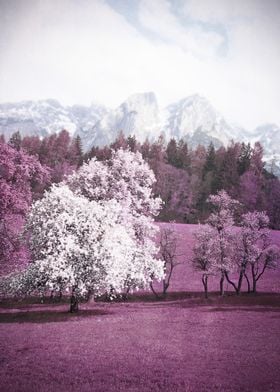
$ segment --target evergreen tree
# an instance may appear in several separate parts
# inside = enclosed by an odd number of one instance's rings
[[[252,149],[249,142],[248,144],[242,143],[241,146],[237,164],[238,166],[238,172],[239,176],[249,169],[251,157],[252,155]]]
[[[118,135],[116,139],[110,146],[113,150],[117,151],[117,150],[122,148],[123,149],[127,149],[128,146],[127,141],[124,134],[122,130],[121,130]]]
[[[80,136],[79,135],[73,139],[70,146],[69,151],[69,160],[72,164],[77,166],[78,167],[82,165],[83,161],[83,155],[82,144]]]
[[[168,142],[166,150],[167,162],[168,163],[176,167],[178,167],[178,156],[177,143],[175,139],[173,138]]]
[[[190,160],[189,151],[187,143],[180,139],[177,146],[177,162],[178,168],[181,168],[187,170],[189,173],[190,175]]]
[[[21,135],[19,131],[18,131],[14,133],[13,133],[9,140],[9,142],[8,144],[13,148],[18,151],[21,149],[22,140]]]
[[[139,150],[139,148],[135,135],[132,135],[134,136],[129,135],[126,141],[127,142],[127,146],[128,146],[131,152],[135,152]]]

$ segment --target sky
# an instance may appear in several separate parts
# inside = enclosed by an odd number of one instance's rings
[[[54,98],[67,105],[99,103],[115,108],[131,94],[151,91],[156,93],[160,107],[195,93],[204,96],[230,121],[250,129],[266,122],[280,124],[280,0],[93,0],[0,0],[0,102],[10,102]]]

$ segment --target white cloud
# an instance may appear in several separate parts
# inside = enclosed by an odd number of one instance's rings
[[[228,1],[223,0],[186,1],[181,10],[181,18],[175,15],[171,3],[165,0],[140,1],[137,13],[139,24],[132,23],[128,16],[120,13],[101,0],[74,0],[47,1],[30,0],[26,2],[10,2],[18,5],[7,13],[6,7],[2,15],[8,15],[9,19],[0,19],[2,27],[2,39],[0,50],[0,101],[12,101],[26,99],[55,98],[69,104],[76,103],[88,104],[94,100],[114,107],[134,92],[155,91],[162,105],[193,93],[199,93],[206,96],[229,118],[251,128],[265,121],[280,122],[280,114],[278,107],[280,88],[279,78],[280,58],[278,43],[279,31],[279,7],[271,0],[272,7],[265,9],[260,0]],[[226,40],[227,48],[224,56],[219,55],[219,50]]]
[[[205,32],[198,26],[185,27],[171,11],[171,3],[166,0],[148,1],[150,0],[141,0],[139,8],[139,19],[143,27],[156,34],[160,38],[166,41],[167,43],[176,45],[182,48],[184,51],[192,53],[193,55],[204,59],[208,56],[212,56],[216,55],[220,45],[222,44],[224,39],[221,35],[214,32]]]

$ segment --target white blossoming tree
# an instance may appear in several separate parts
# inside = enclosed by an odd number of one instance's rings
[[[77,311],[79,299],[89,291],[95,295],[99,295],[109,290],[113,286],[116,291],[122,291],[126,285],[128,276],[139,287],[148,286],[152,276],[158,279],[162,278],[163,273],[162,263],[154,257],[157,250],[152,240],[139,243],[134,230],[128,219],[126,226],[122,223],[123,213],[123,206],[115,200],[110,200],[100,203],[75,194],[65,185],[53,186],[51,190],[45,194],[44,198],[33,205],[27,222],[26,229],[30,236],[30,247],[35,263],[31,265],[33,273],[39,270],[40,276],[44,277],[44,283],[47,288],[54,291],[62,289],[71,292],[71,300],[70,311]]]
[[[67,178],[66,182],[76,195],[82,195],[91,201],[95,201],[102,204],[109,200],[115,200],[122,206],[122,212],[119,218],[121,223],[126,226],[129,224],[134,233],[137,244],[136,248],[144,250],[153,248],[153,238],[158,228],[154,224],[154,218],[159,212],[162,202],[160,198],[155,198],[152,191],[152,187],[156,180],[153,172],[144,160],[139,152],[134,153],[127,150],[120,149],[112,153],[112,157],[108,160],[104,162],[100,162],[95,159],[84,165],[75,173]],[[131,287],[138,286],[137,280],[128,273],[126,284],[127,291]]]
[[[134,153],[127,150],[120,149],[112,153],[112,157],[108,161],[100,162],[93,158],[89,162],[84,164],[79,170],[69,177],[66,182],[75,193],[83,195],[90,200],[101,201],[115,199],[122,205],[125,210],[130,212],[135,216],[156,216],[159,212],[161,205],[161,199],[153,197],[152,187],[156,180],[154,174],[139,152]]]
[[[154,224],[154,217],[159,211],[162,200],[153,197],[152,188],[155,178],[153,173],[140,154],[119,150],[113,154],[111,159],[103,163],[93,160],[82,166],[78,172],[72,175],[62,184],[54,186],[46,193],[42,199],[33,204],[26,225],[26,232],[29,238],[30,249],[33,257],[33,262],[28,269],[13,277],[9,287],[13,292],[28,293],[35,290],[40,291],[46,290],[57,291],[65,290],[71,293],[70,311],[77,311],[79,299],[89,293],[96,295],[108,292],[113,288],[117,292],[130,288],[148,287],[153,279],[161,280],[164,275],[163,262],[156,257],[158,250],[155,245],[154,240],[157,228]]]

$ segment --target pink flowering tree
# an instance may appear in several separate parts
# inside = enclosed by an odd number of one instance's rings
[[[214,205],[215,210],[210,216],[207,222],[207,225],[201,226],[195,236],[196,240],[193,262],[194,268],[202,273],[202,279],[205,291],[207,293],[207,280],[209,275],[221,273],[220,286],[220,293],[223,294],[223,283],[225,278],[232,285],[238,295],[241,291],[243,279],[247,280],[248,292],[256,292],[257,283],[267,269],[276,268],[280,258],[280,250],[276,245],[271,244],[268,227],[269,223],[269,219],[266,213],[255,211],[246,213],[241,216],[240,228],[234,227],[234,212],[241,205],[237,201],[229,197],[225,191],[221,191],[216,195],[211,195],[208,200]],[[230,272],[238,272],[237,282],[230,278]]]
[[[205,295],[205,298],[208,298],[208,281],[209,277],[214,275],[218,272],[217,269],[216,257],[220,257],[217,254],[217,234],[214,228],[207,224],[208,225],[199,225],[199,229],[197,231],[194,235],[195,239],[195,244],[193,250],[193,254],[192,263],[194,270],[200,273]]]
[[[239,280],[237,290],[240,291],[242,280],[242,276],[244,275],[247,281],[248,288],[248,292],[252,291],[255,293],[257,289],[257,283],[267,269],[273,269],[277,267],[280,257],[280,251],[279,247],[271,243],[270,236],[270,230],[268,229],[269,219],[266,213],[254,211],[247,213],[242,216],[242,225],[240,234],[241,238],[241,259]],[[250,274],[251,276],[251,285],[250,282]]]
[[[26,214],[33,199],[36,186],[48,182],[48,171],[42,167],[36,158],[29,156],[21,150],[17,150],[1,142],[0,145],[0,253],[1,273],[2,275],[11,271],[23,264],[26,260],[28,253],[26,249],[19,240],[19,234],[24,223]]]
[[[245,278],[247,282],[248,292],[256,292],[257,288],[257,283],[267,269],[273,269],[277,267],[280,257],[280,250],[278,246],[271,243],[270,236],[270,230],[268,229],[269,219],[265,212],[252,211],[242,215],[241,220],[241,228],[236,233],[233,244],[235,249],[234,256],[234,260],[238,274],[238,279],[236,283],[231,279],[227,278],[229,283],[233,286],[238,295],[241,291],[243,279]]]
[[[159,241],[159,258],[163,261],[164,277],[162,280],[162,296],[166,297],[167,292],[170,285],[174,270],[177,266],[181,264],[179,261],[179,257],[183,255],[179,253],[179,235],[172,226],[170,223],[168,227],[164,226],[160,226]],[[150,287],[153,292],[158,299],[160,297],[156,290],[154,289],[152,281]]]
[[[213,245],[213,249],[215,256],[215,265],[221,276],[220,281],[220,295],[224,295],[224,279],[229,280],[229,273],[234,270],[235,266],[233,261],[234,257],[233,256],[235,251],[234,242],[234,215],[236,210],[240,207],[240,203],[229,196],[226,191],[222,190],[215,195],[210,195],[208,202],[212,204],[214,210],[208,218],[207,223],[214,229],[213,233],[214,235],[212,239]]]

